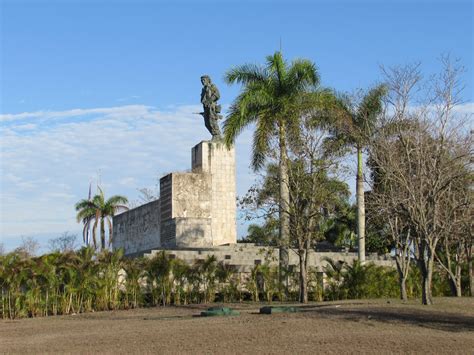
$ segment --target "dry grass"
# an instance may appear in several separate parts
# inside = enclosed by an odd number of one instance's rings
[[[404,304],[397,300],[370,300],[320,303],[300,306],[302,312],[290,314],[258,315],[259,304],[237,304],[231,305],[242,313],[239,317],[195,317],[206,305],[92,313],[80,315],[6,321],[0,321],[0,352],[13,353],[33,352],[38,353],[87,353],[91,352],[130,353],[154,352],[159,353],[337,353],[461,353],[472,354],[474,350],[474,298],[455,298],[437,299],[435,306],[425,307],[414,301]]]

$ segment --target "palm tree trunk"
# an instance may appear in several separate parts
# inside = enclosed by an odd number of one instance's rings
[[[280,226],[279,235],[280,239],[279,260],[279,265],[280,281],[284,289],[285,298],[288,298],[289,279],[288,275],[289,257],[289,195],[288,172],[287,159],[286,138],[285,129],[283,124],[280,120],[279,135],[280,160],[279,164],[280,190],[280,204],[279,208]]]
[[[105,229],[104,218],[101,218],[100,229],[101,227],[101,250],[104,250],[105,248]]]
[[[362,264],[366,261],[365,250],[365,205],[364,192],[363,169],[363,164],[362,149],[359,145],[357,148],[357,170],[356,187],[357,209],[357,223],[358,245],[358,258],[360,263]]]

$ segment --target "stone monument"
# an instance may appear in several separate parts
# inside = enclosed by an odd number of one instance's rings
[[[204,141],[192,148],[192,171],[188,173],[171,173],[160,179],[161,219],[161,243],[163,247],[202,247],[236,243],[236,199],[235,176],[235,154],[233,148],[227,149],[222,143],[213,141]]]
[[[160,199],[115,216],[113,221],[114,225],[113,248],[125,248],[125,254],[133,254],[156,248],[190,248],[209,247],[236,243],[236,209],[235,148],[228,148],[222,143],[218,121],[221,117],[221,106],[216,103],[220,96],[219,91],[208,76],[201,76],[202,85],[201,100],[205,125],[212,136],[212,140],[201,142],[191,149],[191,172],[174,172],[160,178]]]
[[[200,78],[203,85],[201,100],[205,125],[213,137],[208,141],[202,141],[191,149],[191,170],[187,172],[174,172],[160,178],[160,195],[159,199],[117,215],[113,219],[113,249],[123,248],[126,256],[137,256],[142,255],[149,258],[165,250],[170,258],[178,258],[190,264],[213,255],[220,262],[230,265],[241,274],[249,274],[255,270],[255,266],[266,262],[275,267],[279,264],[279,251],[277,247],[267,246],[262,247],[251,243],[236,244],[236,209],[235,152],[233,147],[229,149],[222,142],[218,123],[221,107],[217,103],[220,95],[218,90],[209,77],[205,75]],[[308,265],[321,269],[327,257],[350,263],[357,258],[357,253],[319,253],[312,250],[308,255]],[[299,262],[296,253],[291,253],[289,265],[296,270]],[[393,265],[393,260],[376,260],[377,265]]]

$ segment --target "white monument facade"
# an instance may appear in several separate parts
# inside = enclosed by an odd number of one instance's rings
[[[113,245],[114,249],[123,248],[126,254],[142,253],[155,248],[192,248],[209,247],[236,243],[236,210],[235,151],[233,147],[229,149],[219,140],[203,141],[192,148],[191,167],[191,172],[182,172],[170,173],[160,179],[160,199],[118,215],[114,217]]]

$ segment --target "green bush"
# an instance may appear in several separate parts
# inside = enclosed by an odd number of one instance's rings
[[[192,265],[161,252],[150,259],[145,258],[131,259],[124,258],[122,251],[96,253],[92,248],[83,248],[76,252],[46,254],[40,257],[30,257],[21,253],[11,253],[0,257],[0,316],[5,319],[66,314],[173,304],[206,303],[217,300],[223,302],[236,302],[247,300],[270,302],[283,299],[283,289],[280,284],[278,268],[267,263],[256,265],[250,273],[244,277],[234,268],[223,263],[218,263],[215,257],[211,256]],[[323,285],[323,274],[312,268],[308,276],[308,288],[310,300],[316,301],[364,298],[399,297],[398,277],[395,269],[368,264],[362,265],[356,261],[350,264],[328,259],[325,269],[327,285]],[[433,273],[433,297],[450,295],[449,283],[444,272],[437,270]],[[421,276],[418,269],[412,266],[407,282],[407,293],[410,298],[421,297]],[[289,301],[298,301],[298,272],[292,269],[287,271],[291,284],[289,290]]]
[[[324,291],[324,299],[329,300],[355,299],[374,298],[397,298],[400,296],[398,276],[396,270],[390,267],[377,266],[372,263],[361,265],[356,259],[352,264],[326,259],[328,264],[324,269],[327,277],[326,284]],[[419,270],[416,265],[412,265],[406,282],[407,294],[409,298],[421,298],[421,275]],[[440,270],[436,270],[433,274],[432,287],[433,296],[449,296],[450,292],[449,283],[445,273]]]

